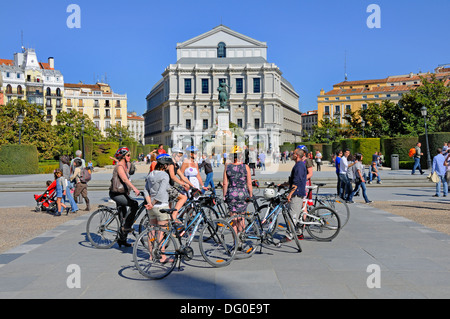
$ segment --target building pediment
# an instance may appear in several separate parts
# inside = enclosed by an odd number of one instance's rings
[[[185,57],[205,57],[212,58],[217,57],[216,51],[219,43],[224,43],[228,52],[230,52],[229,57],[261,56],[266,58],[267,44],[232,30],[226,26],[220,25],[207,32],[181,43],[177,43],[177,58],[179,59]]]
[[[249,37],[232,30],[226,26],[220,25],[211,30],[184,42],[177,44],[177,49],[181,48],[210,47],[215,48],[219,42],[224,42],[230,47],[254,47],[267,48],[266,42],[262,42]]]

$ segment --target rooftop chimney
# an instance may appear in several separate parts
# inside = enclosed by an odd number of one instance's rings
[[[49,67],[52,69],[54,69],[54,59],[53,57],[49,57],[48,60]]]

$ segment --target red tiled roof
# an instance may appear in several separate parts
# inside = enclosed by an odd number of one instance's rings
[[[0,59],[0,65],[5,64],[3,65],[8,65],[12,66],[14,65],[14,61],[12,60],[4,59]]]
[[[358,85],[373,84],[386,83],[388,79],[389,78],[385,78],[383,79],[364,80],[354,81],[345,81],[338,83],[332,86],[339,86]]]

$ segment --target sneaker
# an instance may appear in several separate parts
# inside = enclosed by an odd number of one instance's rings
[[[366,202],[366,204],[374,203],[372,202],[374,201],[370,201]]]
[[[346,201],[346,203],[356,203],[353,201]]]
[[[431,197],[440,197],[440,196],[436,194]]]
[[[371,180],[370,182],[369,180],[368,184],[372,184]]]
[[[382,184],[382,182],[381,181],[377,181],[377,184]]]

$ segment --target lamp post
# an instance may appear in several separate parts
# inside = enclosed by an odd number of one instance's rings
[[[84,130],[85,128],[84,121],[83,119],[81,126],[82,142],[82,156],[85,161],[85,151],[84,134]]]
[[[362,131],[362,135],[363,139],[365,136],[365,132],[364,131],[365,127],[365,123],[364,119],[361,120]]]
[[[19,146],[21,143],[21,128],[24,118],[25,117],[21,114],[19,114],[17,120],[18,120],[19,128]]]
[[[421,109],[421,113],[424,118],[425,127],[425,131],[427,148],[427,163],[428,169],[431,169],[431,158],[429,145],[427,129],[427,117],[426,119],[427,113],[427,109],[424,105]]]

